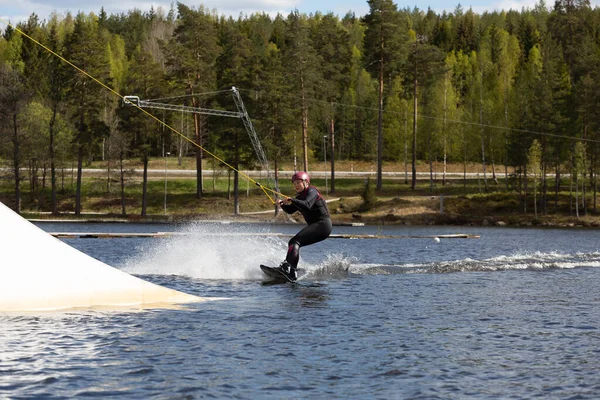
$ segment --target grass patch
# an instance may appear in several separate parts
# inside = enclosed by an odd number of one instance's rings
[[[418,180],[415,190],[402,178],[384,179],[382,191],[374,191],[375,181],[371,176],[370,206],[364,207],[368,178],[335,179],[336,193],[325,193],[325,179],[314,178],[311,183],[318,187],[328,200],[339,199],[328,204],[334,219],[345,221],[359,220],[376,223],[480,223],[484,220],[496,221],[503,220],[510,224],[543,224],[550,219],[561,224],[571,224],[575,215],[573,198],[567,190],[556,195],[552,192],[548,193],[546,213],[538,205],[538,218],[534,217],[533,194],[526,196],[512,191],[504,192],[505,182],[490,183],[490,193],[482,193],[482,179],[465,180],[460,179],[448,180],[444,186],[437,180],[432,186],[428,180]],[[203,180],[204,191],[201,199],[196,199],[196,178],[192,176],[169,176],[167,182],[167,215],[175,217],[209,217],[230,216],[234,213],[233,182],[225,173],[215,177],[208,176]],[[120,183],[113,180],[108,190],[107,178],[100,175],[84,174],[82,185],[82,214],[95,213],[117,216],[121,214]],[[241,213],[273,210],[273,204],[260,188],[240,176],[239,199]],[[22,181],[22,211],[38,214],[51,211],[51,194],[47,178],[45,188],[40,187],[36,193],[32,195],[29,181]],[[147,183],[147,197],[146,210],[148,215],[164,216],[165,196],[165,179],[160,176],[151,176]],[[138,218],[141,213],[143,188],[141,177],[133,176],[127,181],[125,191],[126,214],[130,218]],[[58,208],[60,213],[72,213],[75,208],[75,190],[74,183],[69,173],[64,182],[59,179]],[[14,203],[14,190],[11,178],[6,175],[0,179],[0,201],[11,207]],[[593,197],[587,193],[587,216],[580,206],[580,220],[592,225],[596,223],[597,213],[593,211]],[[283,194],[293,196],[295,191],[286,176],[280,178],[280,187]],[[440,198],[444,196],[444,214],[440,214]],[[269,218],[272,214],[263,214],[263,218]],[[271,187],[262,179],[261,184]],[[193,164],[184,168],[194,169]],[[547,187],[554,187],[551,180]]]

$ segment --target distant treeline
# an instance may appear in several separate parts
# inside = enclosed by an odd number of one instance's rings
[[[350,13],[340,18],[335,14],[242,15],[235,19],[201,7],[191,8],[180,3],[170,10],[131,11],[127,14],[109,15],[101,9],[98,14],[56,15],[42,22],[34,13],[27,22],[6,27],[0,40],[0,156],[12,170],[18,210],[21,184],[24,167],[48,180],[56,213],[56,169],[76,163],[79,170],[91,160],[104,160],[125,189],[129,160],[138,160],[147,168],[149,156],[198,154],[198,198],[202,197],[202,164],[213,159],[181,135],[220,157],[236,169],[256,168],[258,159],[243,124],[239,119],[151,108],[154,119],[132,106],[124,106],[121,98],[100,85],[99,81],[121,95],[133,95],[171,105],[236,111],[230,87],[237,87],[271,165],[276,171],[282,161],[310,171],[312,163],[326,159],[332,172],[331,190],[335,191],[335,160],[375,160],[378,165],[377,188],[381,188],[381,168],[383,160],[411,162],[414,175],[417,162],[480,163],[487,191],[496,170],[516,171],[505,189],[539,191],[543,207],[548,190],[559,189],[561,174],[569,177],[574,188],[596,192],[600,130],[600,10],[583,1],[557,0],[551,9],[542,1],[530,10],[477,13],[457,7],[452,13],[437,14],[430,10],[400,9],[390,0],[368,0],[369,12],[361,19]],[[77,174],[76,213],[80,213],[81,172]],[[557,174],[551,185],[547,180],[548,174]],[[91,75],[84,75],[65,60]]]

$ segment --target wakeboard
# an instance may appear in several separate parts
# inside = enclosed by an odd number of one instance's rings
[[[285,274],[279,270],[275,268],[274,268],[264,265],[261,264],[260,267],[263,272],[268,276],[274,279],[275,280],[283,282],[295,283],[295,281],[293,281]]]

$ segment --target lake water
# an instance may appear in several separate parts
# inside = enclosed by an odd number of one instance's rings
[[[48,232],[144,232],[177,231],[185,234],[170,238],[63,239],[69,244],[102,261],[155,283],[201,296],[229,298],[225,300],[194,304],[182,309],[137,312],[75,311],[37,315],[0,315],[0,398],[103,398],[170,399],[217,398],[278,399],[282,398],[479,399],[541,398],[546,399],[594,399],[600,397],[600,230],[579,230],[443,227],[334,227],[334,233],[428,236],[456,233],[481,235],[478,239],[353,239],[333,239],[302,249],[300,266],[305,272],[299,285],[265,285],[258,264],[277,265],[285,255],[287,238],[268,234],[297,232],[299,225],[222,224],[214,223],[176,225],[40,223]]]

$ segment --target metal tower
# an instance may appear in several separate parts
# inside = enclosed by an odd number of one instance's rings
[[[229,111],[194,107],[155,102],[146,100],[142,100],[137,96],[123,96],[124,105],[135,105],[141,108],[152,108],[157,109],[192,113],[237,118],[241,119],[247,132],[262,167],[267,173],[267,178],[270,182],[270,172],[267,158],[259,140],[256,132],[250,119],[240,95],[236,87],[232,87],[231,92],[238,111]]]

